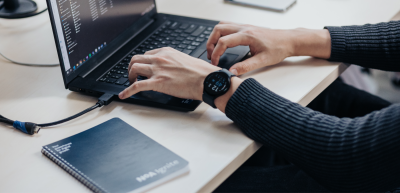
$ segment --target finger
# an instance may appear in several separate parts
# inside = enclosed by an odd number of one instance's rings
[[[144,55],[153,55],[158,53],[159,51],[160,53],[161,48],[157,48],[159,49],[155,49],[145,52]]]
[[[237,63],[230,68],[229,71],[236,75],[240,75],[246,73],[250,71],[258,68],[262,66],[263,65],[263,61],[260,55],[255,55],[257,56],[254,56],[241,62]]]
[[[120,99],[124,99],[128,98],[133,95],[137,93],[142,91],[153,90],[153,89],[156,85],[156,81],[152,79],[148,79],[146,80],[138,81],[134,83],[130,86],[124,90],[120,93],[119,92],[119,97]]]
[[[220,21],[219,24],[235,24],[237,23],[226,21]]]
[[[217,43],[212,53],[211,54],[211,63],[214,65],[218,65],[220,57],[223,55],[227,48],[235,47],[241,45],[248,45],[250,44],[249,39],[248,37],[239,33],[235,33],[220,38]]]
[[[219,24],[214,27],[214,29],[210,35],[209,39],[208,39],[206,47],[207,49],[207,56],[209,60],[211,58],[211,54],[213,51],[215,46],[220,38],[220,37],[231,34],[235,33],[241,30],[241,27],[235,24]]]
[[[139,75],[144,76],[149,78],[153,75],[152,66],[148,64],[134,63],[131,67],[130,69],[128,78],[131,83],[135,82],[137,78]]]
[[[132,57],[130,63],[128,67],[128,72],[130,72],[131,67],[134,63],[151,64],[154,62],[154,56],[152,55],[136,55]]]

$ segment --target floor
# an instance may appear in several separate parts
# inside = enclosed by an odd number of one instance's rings
[[[373,83],[376,84],[376,90],[375,94],[381,97],[382,98],[387,100],[393,103],[400,103],[400,87],[395,86],[391,83],[391,79],[392,73],[378,70],[372,70],[371,73],[370,77]]]
[[[388,72],[377,70],[371,69],[369,74],[365,73],[361,73],[361,67],[352,65],[341,75],[342,80],[347,83],[359,89],[364,90],[371,93],[376,95],[393,103],[400,103],[400,87],[397,87],[392,84],[391,81],[392,76],[394,75],[393,72]],[[400,20],[400,11],[391,19],[394,20]]]

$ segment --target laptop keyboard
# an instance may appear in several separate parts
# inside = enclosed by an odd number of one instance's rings
[[[171,47],[177,50],[190,55],[202,44],[209,38],[209,36],[213,29],[213,27],[209,26],[178,22],[176,21],[168,21],[156,31],[128,55],[123,58],[119,63],[115,65],[102,76],[98,81],[107,83],[112,84],[128,86],[131,84],[128,80],[128,67],[131,59],[134,55],[139,54],[143,54],[148,51],[151,50],[164,47]],[[146,79],[146,77],[139,76],[138,81]]]

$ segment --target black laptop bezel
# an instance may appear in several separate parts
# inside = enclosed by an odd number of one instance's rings
[[[93,70],[99,66],[123,46],[138,34],[136,32],[141,30],[146,24],[152,22],[152,18],[157,14],[157,6],[155,0],[153,0],[154,8],[144,15],[139,20],[135,22],[129,27],[125,30],[119,35],[102,50],[101,53],[96,55],[86,62],[87,63],[69,74],[66,72],[62,55],[62,51],[59,42],[60,40],[58,36],[56,26],[55,19],[59,19],[54,17],[51,0],[46,0],[49,15],[56,47],[59,60],[65,88],[68,89],[70,84],[76,77],[81,76]]]

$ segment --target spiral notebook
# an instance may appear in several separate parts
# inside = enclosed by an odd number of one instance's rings
[[[129,192],[141,192],[188,172],[188,162],[182,158],[134,128],[118,118],[113,119],[80,133],[45,146],[43,146],[42,153],[94,192],[108,192],[112,193]]]

